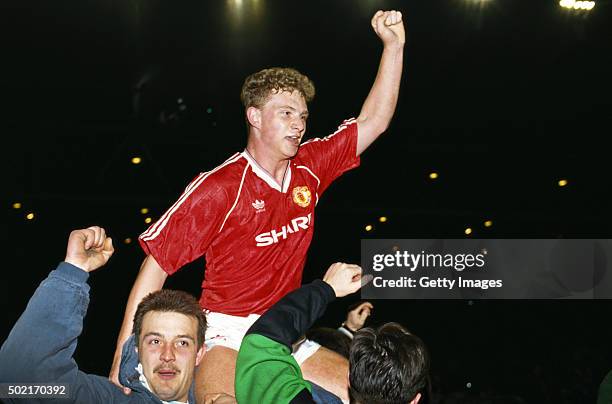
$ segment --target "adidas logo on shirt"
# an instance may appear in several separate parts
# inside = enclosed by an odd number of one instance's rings
[[[265,202],[262,200],[255,200],[252,204],[253,208],[255,208],[258,214],[259,213],[265,210]]]

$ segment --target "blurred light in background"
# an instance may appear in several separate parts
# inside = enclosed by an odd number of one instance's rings
[[[559,3],[560,6],[569,9],[580,10],[584,10],[588,11],[592,10],[595,6],[595,1],[587,1],[565,0],[560,0]]]
[[[257,23],[260,19],[263,8],[262,6],[263,0],[226,0],[226,3],[229,22],[233,28],[242,30]]]

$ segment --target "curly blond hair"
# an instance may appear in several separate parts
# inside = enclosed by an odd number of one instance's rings
[[[267,101],[270,95],[282,91],[299,91],[304,98],[306,102],[310,102],[315,96],[315,90],[313,82],[306,76],[292,68],[275,67],[262,70],[250,75],[245,79],[241,92],[241,101],[246,109],[252,106],[260,109]]]

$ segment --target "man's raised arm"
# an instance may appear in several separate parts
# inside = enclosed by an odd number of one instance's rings
[[[113,254],[112,241],[101,227],[93,226],[86,229],[76,230],[71,233],[68,241],[66,259],[40,284],[0,350],[0,383],[57,383],[63,385],[65,390],[57,392],[71,398],[70,402],[99,402],[102,396],[106,397],[108,402],[113,401],[113,394],[121,394],[106,380],[98,376],[85,374],[79,370],[73,356],[83,325],[83,321],[89,302],[89,286],[87,282],[89,273],[103,266]],[[17,397],[14,401],[23,402]]]
[[[403,65],[403,50],[405,42],[405,34],[401,11],[378,11],[372,18],[371,23],[374,30],[383,43],[383,51],[380,62],[378,72],[373,85],[362,107],[358,120],[358,128],[357,156],[361,154],[375,139],[387,129],[396,108]]]
[[[126,394],[130,393],[130,389],[121,385],[119,381],[119,371],[121,360],[122,346],[132,333],[133,319],[135,313],[138,305],[145,296],[162,288],[167,277],[167,273],[163,270],[152,255],[148,255],[143,262],[136,280],[135,281],[129,296],[120,332],[117,341],[117,345],[109,377],[110,381],[123,388]]]
[[[291,354],[293,345],[314,323],[325,312],[327,305],[337,297],[342,297],[357,291],[362,285],[361,268],[356,265],[337,263],[331,265],[324,276],[323,281],[317,280],[286,295],[258,319],[247,332],[242,342],[237,360],[235,378],[235,389],[238,402],[277,403],[315,403],[311,394],[311,385],[305,381],[297,363]]]

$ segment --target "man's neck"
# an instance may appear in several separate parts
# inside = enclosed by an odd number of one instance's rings
[[[289,161],[288,159],[281,159],[275,158],[264,153],[259,151],[255,146],[251,144],[247,144],[246,150],[249,154],[257,163],[257,164],[267,172],[282,186],[283,180],[286,174],[286,172]]]

